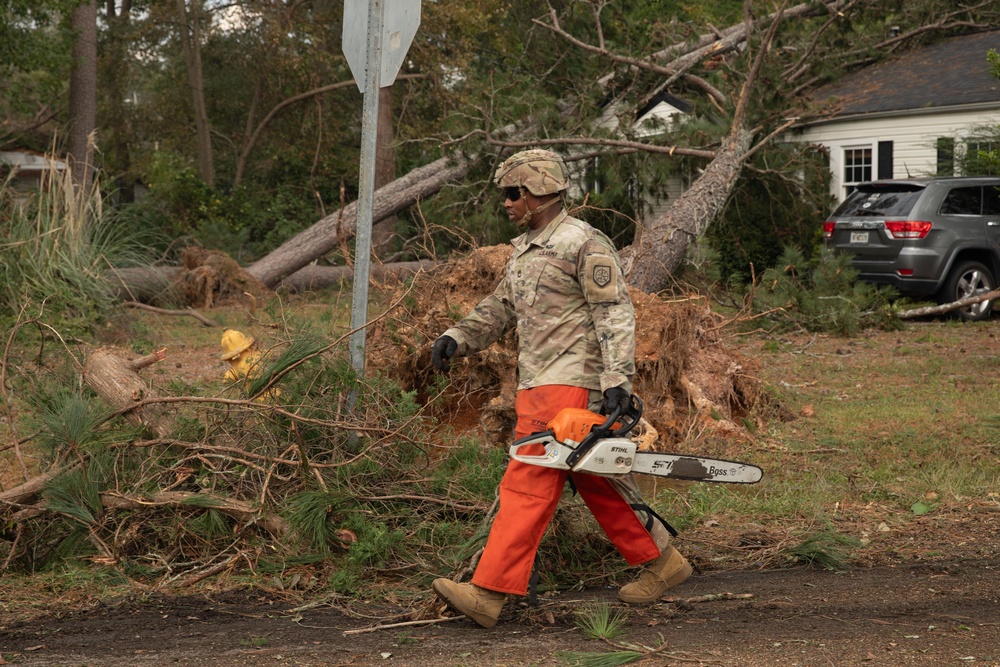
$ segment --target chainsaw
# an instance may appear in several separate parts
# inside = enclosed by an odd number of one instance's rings
[[[547,424],[550,429],[515,440],[509,450],[509,456],[514,460],[527,464],[611,477],[626,475],[633,472],[677,479],[706,482],[750,484],[760,481],[764,472],[758,467],[744,463],[691,455],[645,451],[638,451],[636,443],[625,436],[639,423],[643,407],[641,400],[633,394],[624,416],[620,407],[616,407],[607,418],[585,409],[567,408],[562,410]],[[544,453],[537,453],[540,446],[544,449]]]

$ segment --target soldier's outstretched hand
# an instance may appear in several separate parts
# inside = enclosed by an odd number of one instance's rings
[[[432,349],[432,362],[436,369],[441,372],[446,373],[450,370],[450,364],[449,360],[455,353],[457,349],[457,343],[451,336],[443,335],[435,340]]]

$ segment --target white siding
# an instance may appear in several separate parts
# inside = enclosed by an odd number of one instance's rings
[[[854,118],[808,126],[786,134],[785,140],[817,144],[829,148],[829,166],[832,174],[831,193],[841,202],[845,195],[843,179],[844,172],[843,157],[845,148],[868,146],[872,148],[874,166],[878,164],[877,146],[880,141],[893,141],[893,178],[902,178],[935,175],[937,164],[936,140],[941,137],[955,138],[957,143],[974,133],[978,126],[1000,124],[1000,110],[970,110],[961,112],[921,113],[866,119]]]

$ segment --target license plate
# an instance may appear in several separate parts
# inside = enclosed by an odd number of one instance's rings
[[[869,232],[851,232],[850,237],[850,244],[864,244],[868,243],[869,236]]]

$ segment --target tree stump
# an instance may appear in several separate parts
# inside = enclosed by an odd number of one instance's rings
[[[165,358],[165,348],[150,355],[133,360],[124,359],[109,348],[99,348],[90,355],[83,369],[83,381],[89,387],[114,409],[122,412],[123,416],[131,423],[147,429],[161,438],[168,437],[174,428],[174,419],[163,404],[146,405],[138,408],[128,409],[140,400],[159,397],[157,393],[148,382],[138,375],[138,371]]]

